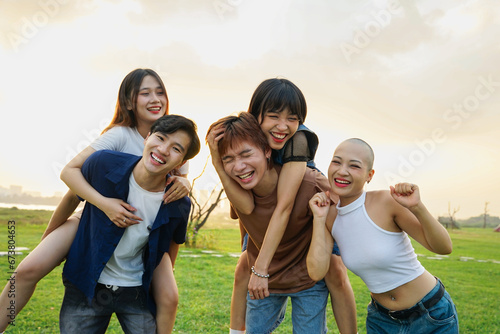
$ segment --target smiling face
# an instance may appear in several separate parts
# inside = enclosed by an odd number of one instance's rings
[[[165,134],[161,132],[156,132],[148,136],[145,141],[145,146],[142,159],[145,169],[150,175],[157,175],[164,176],[169,172],[183,163],[186,152],[191,142],[190,136],[184,131],[180,130],[169,134]]]
[[[137,95],[136,104],[136,116],[138,124],[143,123],[149,126],[155,121],[166,113],[167,103],[167,97],[162,87],[155,77],[147,74],[142,81]]]
[[[221,158],[225,172],[244,189],[249,190],[253,189],[258,186],[268,171],[268,160],[271,154],[270,149],[266,152],[249,141],[241,141],[233,144],[228,148]]]
[[[372,169],[373,161],[370,148],[362,142],[355,140],[348,140],[341,143],[335,151],[328,172],[328,178],[333,191],[341,198],[341,206],[347,205],[359,197],[363,191],[365,182],[370,181],[375,171]]]
[[[260,124],[261,129],[266,137],[268,143],[272,149],[277,150],[281,149],[290,138],[294,135],[298,128],[299,124],[299,119],[297,115],[291,114],[289,108],[278,111],[273,110],[266,112],[263,116],[259,115],[258,121]]]

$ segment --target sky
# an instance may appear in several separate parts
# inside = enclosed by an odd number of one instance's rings
[[[200,138],[204,139],[209,125],[224,116],[246,110],[254,89],[265,79],[282,76],[295,83],[305,95],[309,107],[305,124],[319,136],[320,144],[315,161],[325,173],[335,148],[344,138],[359,137],[370,143],[375,152],[375,177],[366,190],[386,189],[395,182],[408,181],[419,185],[424,203],[435,217],[456,211],[457,219],[483,214],[486,202],[489,215],[500,216],[500,179],[495,171],[499,164],[500,86],[500,5],[495,1],[415,1],[239,0],[144,1],[88,0],[0,0],[0,107],[2,127],[0,134],[0,186],[21,185],[25,191],[38,191],[47,196],[68,189],[59,178],[60,169],[98,135],[111,119],[120,82],[134,68],[153,68],[164,80],[170,102],[170,113],[185,115],[198,124]],[[204,146],[201,153],[190,162],[190,179],[199,176],[207,160],[208,149]],[[209,164],[205,175],[195,182],[198,188],[213,188],[219,180]]]

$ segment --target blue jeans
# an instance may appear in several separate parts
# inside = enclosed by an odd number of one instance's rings
[[[318,282],[312,287],[308,289],[294,293],[271,293],[270,296],[259,300],[251,300],[247,293],[246,330],[246,334],[265,334],[272,333],[280,324],[284,318],[288,299],[290,296],[292,304],[292,321],[294,334],[322,334],[327,332],[326,321],[326,307],[329,292],[323,280]]]
[[[437,291],[442,283],[438,278],[436,286],[421,300],[416,304],[420,309],[418,317],[410,317],[406,319],[394,319],[380,311],[374,306],[375,301],[370,302],[368,306],[368,313],[366,323],[367,334],[379,333],[394,334],[430,333],[437,334],[459,334],[458,316],[456,308],[448,292],[444,291],[443,297],[434,305],[426,309],[422,304],[430,299]]]
[[[96,287],[95,295],[90,304],[88,299],[78,288],[63,277],[63,282],[65,286],[65,292],[60,314],[60,333],[65,334],[92,334],[105,333],[111,317],[115,312],[124,333],[142,333],[155,334],[156,330],[156,324],[153,316],[146,305],[146,296],[142,287],[120,287],[114,291],[101,284]]]

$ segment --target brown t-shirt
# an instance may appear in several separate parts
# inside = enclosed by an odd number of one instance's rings
[[[268,288],[271,293],[292,293],[311,288],[316,283],[309,276],[307,272],[306,259],[312,235],[313,223],[313,216],[308,204],[309,200],[315,193],[330,190],[329,182],[323,174],[307,167],[306,172],[297,194],[287,227],[268,269],[269,276]],[[268,225],[277,203],[277,186],[273,193],[264,197],[258,197],[254,195],[255,201],[255,208],[249,216],[235,210],[239,218],[240,223],[249,235],[247,250],[248,261],[249,267],[253,266],[262,244]],[[276,165],[276,171],[280,172],[281,168]]]

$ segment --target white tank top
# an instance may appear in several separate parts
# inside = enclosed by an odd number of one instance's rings
[[[366,211],[365,205],[366,191],[360,197],[348,205],[340,207],[340,201],[337,206],[338,214],[332,228],[332,235],[339,247],[342,259],[346,267],[362,279],[372,293],[384,293],[413,280],[422,274],[425,270],[418,260],[409,238],[405,232],[392,232],[382,229],[371,220]]]

